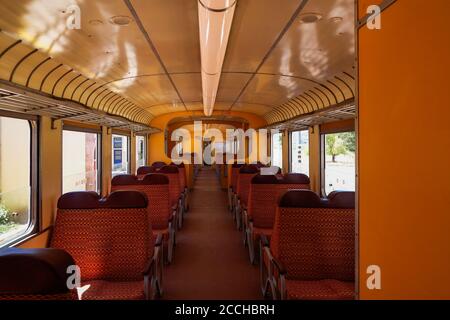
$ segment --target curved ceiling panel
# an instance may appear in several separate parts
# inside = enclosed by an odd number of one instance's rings
[[[22,42],[16,40],[2,31],[0,34],[0,79],[14,83],[23,86],[38,90],[56,97],[74,101],[93,108],[112,114],[122,116],[130,120],[148,124],[153,117],[152,114],[139,107],[124,97],[106,88],[102,91],[96,89],[102,85],[78,72],[72,68],[58,61]],[[98,104],[94,104],[96,97],[101,94],[108,97],[100,100]]]
[[[0,78],[18,84],[81,103],[92,108],[126,117],[131,120],[148,123],[155,116],[173,112],[202,110],[201,70],[197,0],[98,0],[94,1],[78,0],[29,0],[25,1],[2,1],[0,5]],[[320,110],[354,98],[355,90],[354,0],[238,0],[217,97],[216,110],[225,113],[231,110],[247,112],[263,116],[270,124]],[[75,3],[81,8],[81,30],[69,30],[66,26],[69,5]]]

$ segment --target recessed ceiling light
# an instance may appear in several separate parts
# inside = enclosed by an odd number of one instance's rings
[[[306,13],[301,15],[300,15],[299,19],[302,24],[308,24],[315,23],[322,19],[322,15],[317,13]]]
[[[109,19],[110,23],[116,25],[121,26],[125,26],[129,25],[132,21],[132,18],[127,16],[114,16]]]
[[[102,25],[103,23],[103,21],[102,20],[94,19],[95,20],[90,20],[89,23],[91,25],[97,26],[98,25]]]
[[[331,17],[330,20],[331,21],[335,23],[338,23],[343,21],[343,18],[338,16],[334,17]]]

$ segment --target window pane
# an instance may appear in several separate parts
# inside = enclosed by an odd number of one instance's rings
[[[282,133],[272,134],[272,150],[271,154],[272,160],[272,166],[276,166],[280,168],[282,168],[283,159],[282,158],[282,137],[283,139]]]
[[[117,175],[124,174],[129,174],[129,162],[128,139],[130,139],[126,136],[117,135],[113,135],[112,140],[112,175],[113,177]]]
[[[64,130],[63,133],[63,193],[78,191],[99,191],[98,174],[98,135],[94,133],[88,133]]]
[[[29,121],[25,120],[4,117],[0,117],[0,245],[3,245],[21,236],[26,232],[32,221],[31,201],[31,129]]]
[[[309,133],[308,129],[303,131],[297,131],[291,133],[291,172],[296,173],[300,173],[305,174],[309,176]]]
[[[136,136],[136,154],[137,168],[139,168],[145,166],[146,162],[146,152],[145,137],[143,136]]]
[[[355,191],[355,150],[356,152],[355,132],[344,132],[346,133],[327,134],[324,136],[325,166],[325,189],[326,195],[335,190],[344,191]]]

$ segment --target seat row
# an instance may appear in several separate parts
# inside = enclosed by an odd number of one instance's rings
[[[178,166],[156,163],[150,167],[138,168],[138,176],[124,175],[114,177],[112,181],[112,192],[107,198],[101,198],[96,192],[74,192],[62,195],[58,201],[57,215],[47,249],[7,249],[0,252],[0,299],[77,299],[76,288],[90,286],[83,296],[85,300],[123,300],[150,299],[162,296],[163,265],[172,261],[177,232],[182,226],[181,222],[187,207],[187,193],[186,178],[183,165]],[[67,269],[75,267],[80,272],[77,284],[72,288],[67,286]]]
[[[287,174],[265,175],[261,174],[262,166],[252,165],[233,165],[231,175],[230,198],[230,209],[244,234],[244,242],[248,249],[250,260],[253,265],[259,256],[262,293],[275,299],[354,299],[354,283],[355,261],[354,247],[355,237],[355,192],[333,192],[323,199],[311,190],[309,178],[302,174]]]

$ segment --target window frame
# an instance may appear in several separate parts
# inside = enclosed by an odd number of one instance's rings
[[[147,148],[148,140],[148,135],[136,134],[135,138],[136,144],[136,171],[139,167],[139,165],[138,160],[139,162],[138,156],[138,152],[137,143],[138,139],[136,138],[140,137],[144,138],[144,166],[148,165],[147,164],[148,154],[148,146]]]
[[[283,131],[280,131],[276,133],[271,133],[270,140],[270,150],[271,162],[271,166],[274,166],[273,160],[274,150],[273,151],[274,147],[273,138],[275,135],[281,135],[281,165],[279,166],[282,171],[283,169],[283,141],[284,135]]]
[[[23,233],[8,241],[0,244],[0,248],[14,247],[38,235],[42,232],[41,203],[40,180],[39,172],[40,168],[40,159],[39,136],[40,124],[39,117],[35,116],[0,110],[0,117],[19,119],[28,121],[30,132],[30,189],[31,187],[30,196],[30,206],[29,223],[27,229]]]
[[[64,141],[63,137],[64,131],[68,131],[84,133],[96,134],[97,136],[97,193],[101,195],[102,189],[102,133],[101,129],[85,128],[72,125],[66,125],[63,123],[61,134],[62,135],[61,142],[61,148],[62,162],[63,162],[63,155]],[[61,192],[63,195],[64,189],[63,191],[64,181],[64,164],[62,163],[61,170]]]
[[[127,145],[127,173],[125,174],[131,174],[131,133],[119,132],[113,130],[111,136],[111,176],[114,177],[113,173],[114,171],[114,162],[113,164],[114,158],[114,136],[117,136],[126,137]]]
[[[288,164],[289,162],[289,173],[293,173],[293,165],[292,158],[293,154],[292,147],[292,135],[294,132],[298,132],[307,131],[308,133],[308,148],[310,151],[310,139],[309,135],[310,133],[310,129],[308,128],[304,129],[300,129],[294,130],[289,131],[289,145],[288,149],[289,159]],[[308,171],[308,175],[309,177],[309,173]],[[309,161],[311,160],[310,158]],[[306,173],[301,173],[304,174]]]

